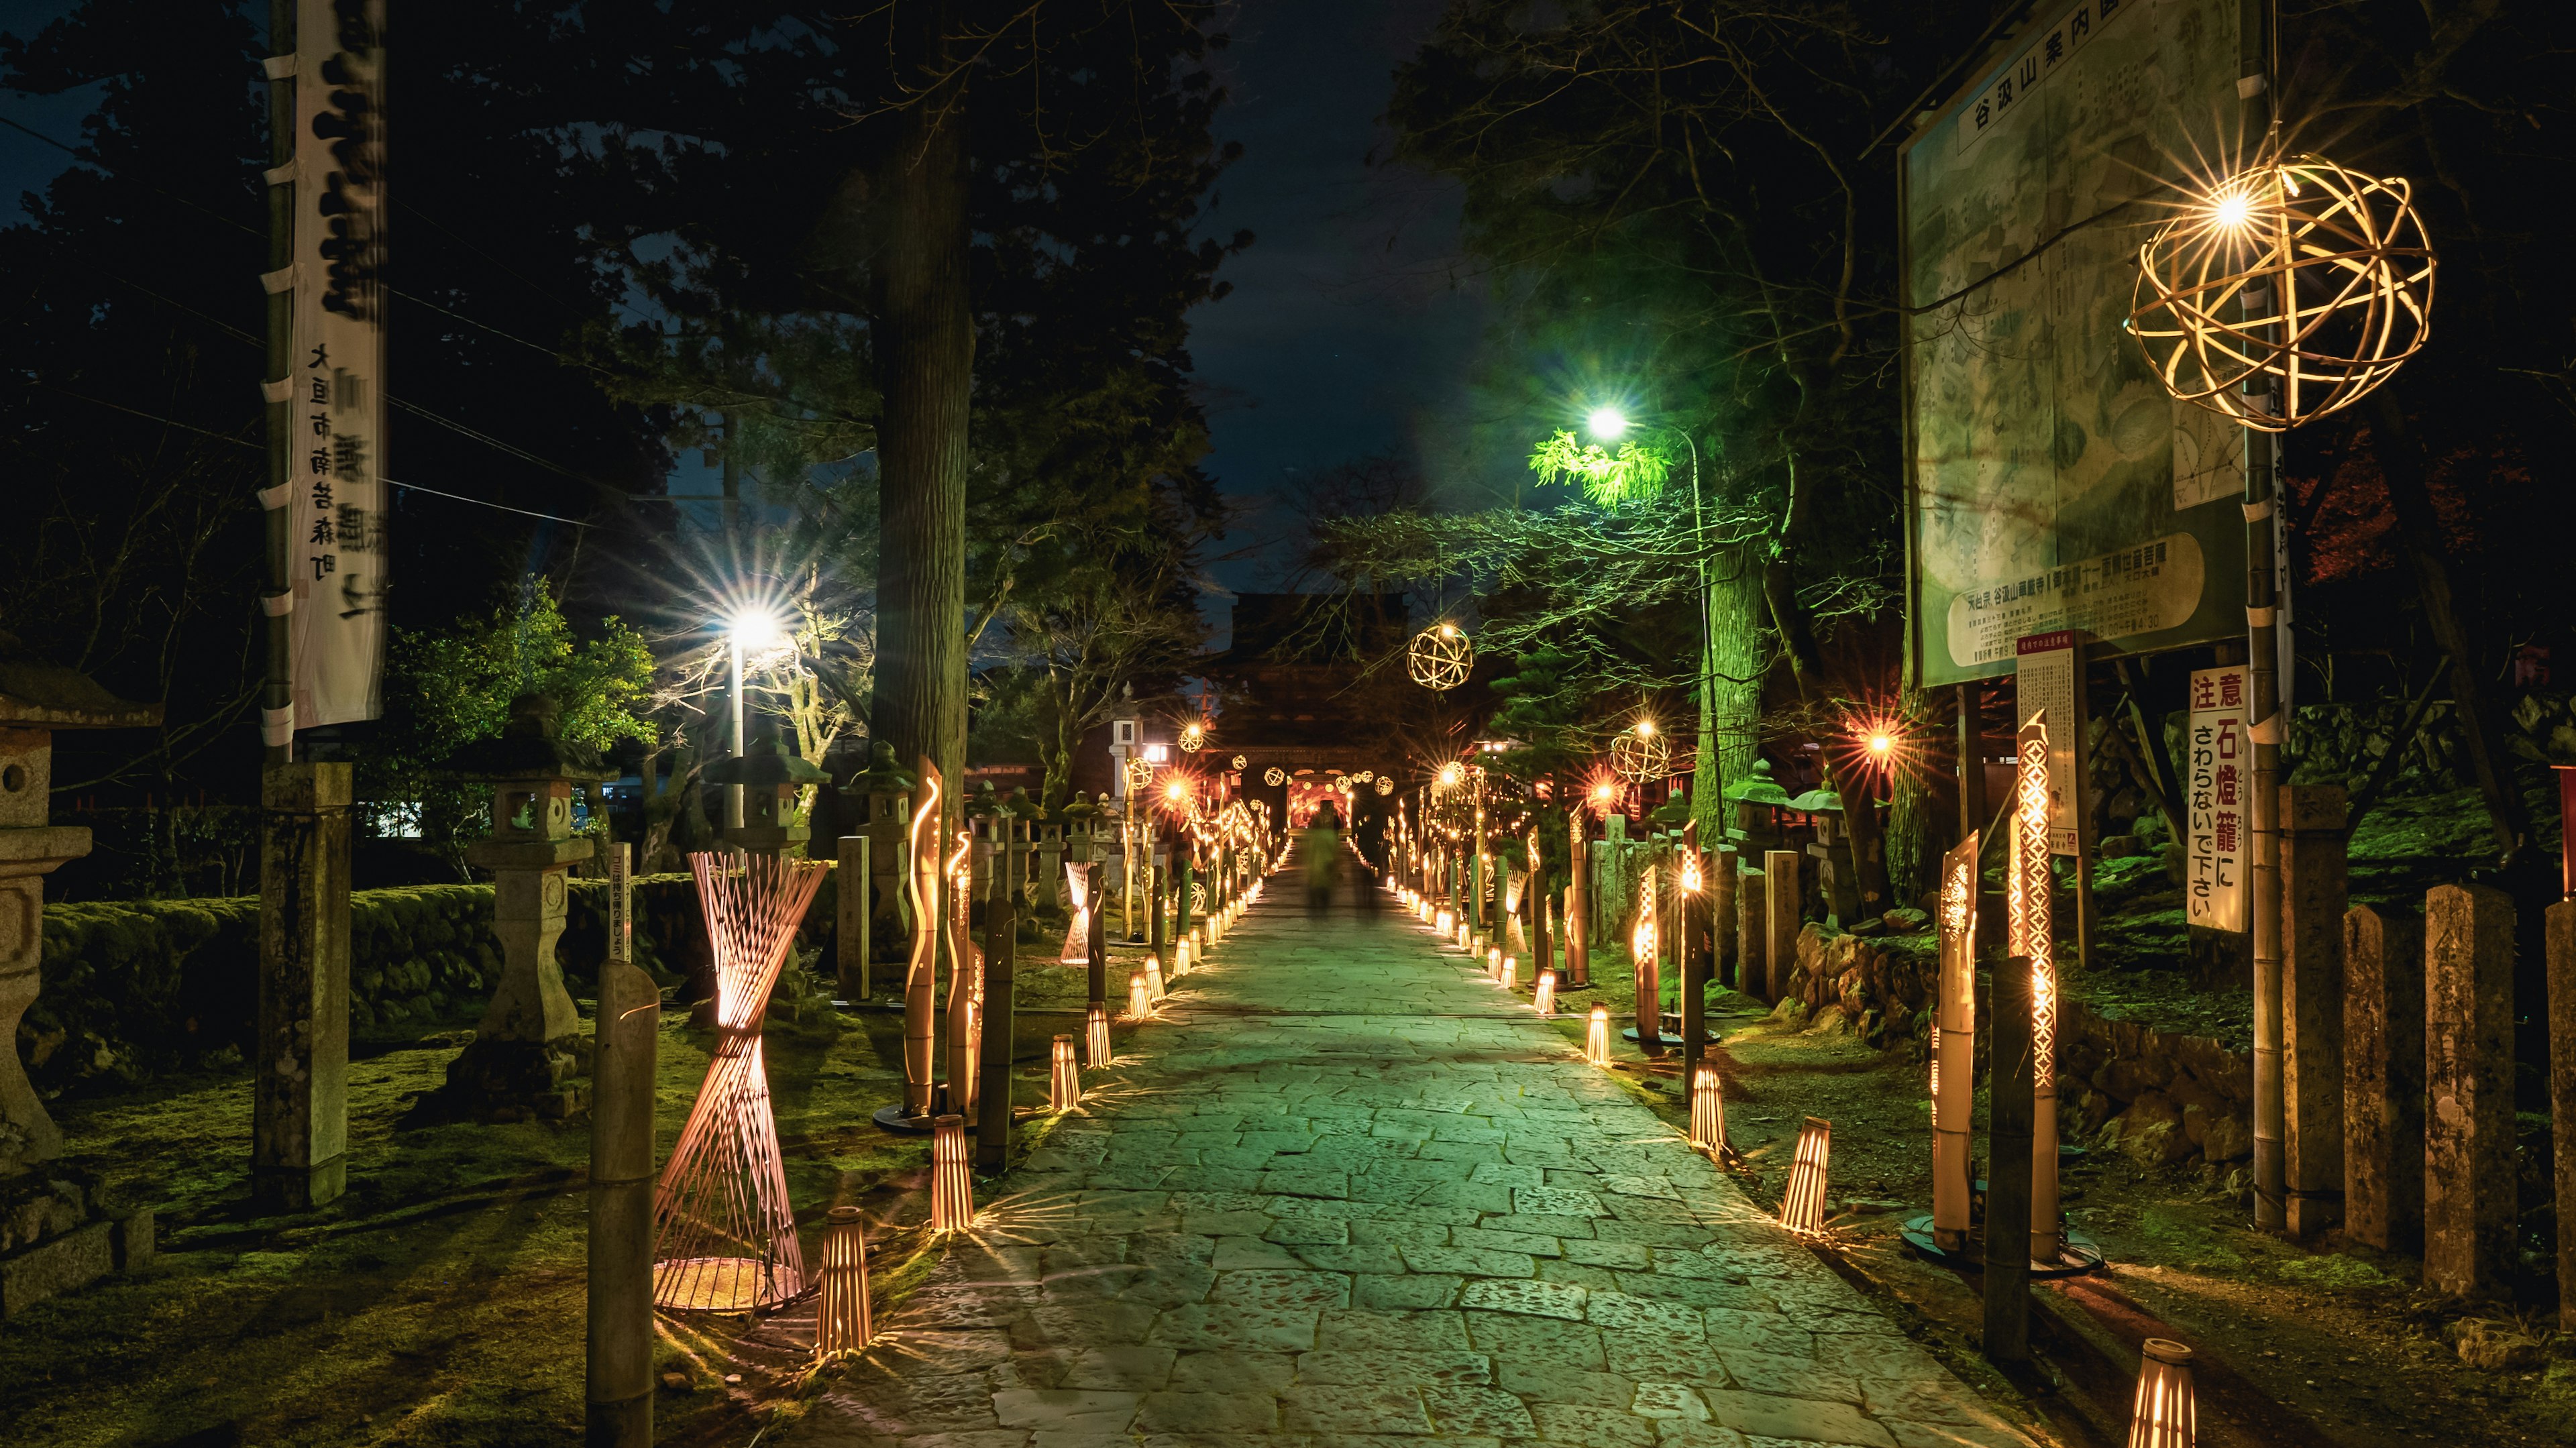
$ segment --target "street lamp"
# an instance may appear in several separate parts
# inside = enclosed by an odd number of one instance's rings
[[[730,662],[730,715],[732,755],[740,759],[745,753],[744,686],[744,661],[747,651],[755,656],[785,646],[791,642],[782,623],[764,607],[752,606],[738,610],[724,623]],[[739,830],[745,823],[745,787],[739,783],[726,786],[724,811],[726,828]]]
[[[1701,769],[1716,769],[1713,688],[1714,646],[1699,459],[1695,439],[1687,428],[1667,425],[1656,430],[1671,433],[1683,440],[1690,455],[1693,517],[1693,551],[1701,629],[1697,742]],[[1597,440],[1608,443],[1627,433],[1631,423],[1623,411],[1613,405],[1592,409],[1586,423]],[[1722,792],[1722,770],[1715,771]],[[1694,794],[1699,792],[1699,780],[1694,780]]]

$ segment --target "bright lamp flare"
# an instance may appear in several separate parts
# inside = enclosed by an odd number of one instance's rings
[[[1458,761],[1451,761],[1442,767],[1438,775],[1438,783],[1444,787],[1455,787],[1464,780],[1464,768]]]
[[[1621,410],[1614,407],[1602,407],[1591,410],[1587,418],[1587,428],[1596,440],[1609,441],[1618,439],[1628,430],[1628,420]]]
[[[765,609],[748,608],[737,612],[727,619],[725,627],[729,641],[748,655],[764,654],[788,645],[790,640],[786,627],[776,615]]]

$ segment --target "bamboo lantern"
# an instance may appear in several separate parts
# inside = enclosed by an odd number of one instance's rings
[[[1597,1066],[1607,1066],[1610,1060],[1609,1019],[1607,1005],[1596,1003],[1591,1012],[1587,1029],[1585,1053],[1587,1061]]]
[[[859,1208],[839,1205],[829,1210],[823,1245],[815,1349],[818,1364],[861,1353],[873,1338],[864,1229]]]
[[[1933,1107],[1933,1228],[1935,1244],[1949,1252],[1965,1248],[1970,1226],[1970,1136],[1973,1107],[1978,834],[1973,833],[1945,856],[1939,910],[1939,967],[1935,1041],[1931,1062],[1931,1095]]]
[[[2142,1342],[2142,1361],[2127,1448],[2194,1448],[2196,1432],[2196,1400],[2191,1369],[2193,1349],[2175,1340],[2151,1337]]]
[[[1437,910],[1435,917],[1435,931],[1445,937],[1455,935],[1455,923],[1451,912],[1445,908]]]
[[[951,1114],[934,1117],[931,1229],[938,1232],[961,1231],[970,1227],[974,1212],[968,1151],[961,1116]]]
[[[1796,1143],[1794,1159],[1780,1211],[1780,1222],[1795,1233],[1814,1234],[1822,1232],[1830,1146],[1830,1122],[1809,1116],[1805,1120]]]
[[[1488,973],[1499,980],[1501,974],[1502,953],[1499,947],[1491,947],[1488,951]]]
[[[1131,971],[1128,999],[1128,1015],[1132,1018],[1141,1020],[1151,1015],[1153,1007],[1149,994],[1145,972],[1141,968]]]
[[[1552,1017],[1555,1013],[1556,973],[1552,967],[1539,971],[1535,990],[1534,1005],[1538,1014],[1543,1017]]]
[[[1104,1003],[1094,1002],[1088,1007],[1086,1027],[1087,1066],[1096,1069],[1112,1065],[1109,1019]]]
[[[1500,969],[1499,984],[1508,992],[1516,991],[1517,984],[1516,975],[1516,958],[1509,956],[1504,956]]]
[[[1192,955],[1186,938],[1173,942],[1174,958],[1172,974],[1175,979],[1192,969]]]
[[[1159,1003],[1166,995],[1165,985],[1158,959],[1150,954],[1145,959],[1143,970],[1148,996],[1152,1001]]]
[[[2049,845],[2048,735],[2044,711],[2033,715],[2019,732],[2008,906],[2010,910],[2009,954],[2029,958],[2032,984],[2033,1160],[2031,1184],[2031,1260],[2044,1265],[2057,1264],[2061,1253],[2058,1117],[2054,1057],[2058,1005],[2053,957],[2053,875]]]
[[[1702,1062],[1694,1066],[1691,1093],[1691,1142],[1694,1148],[1716,1156],[1724,1155],[1726,1147],[1723,1107],[1719,1074],[1713,1062]]]
[[[1081,1097],[1080,1073],[1077,1063],[1075,1038],[1067,1033],[1052,1037],[1051,1061],[1050,1111],[1059,1114],[1070,1111],[1080,1104]]]

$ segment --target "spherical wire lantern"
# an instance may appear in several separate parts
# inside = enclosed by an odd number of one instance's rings
[[[1376,792],[1381,796],[1391,795],[1395,789],[1395,783],[1391,778],[1381,777],[1375,783]]]
[[[1465,683],[1472,669],[1474,654],[1472,645],[1464,630],[1451,623],[1444,622],[1425,629],[1412,639],[1407,649],[1407,665],[1410,678],[1419,685],[1437,692],[1444,692]]]
[[[1231,767],[1236,772],[1241,772],[1247,767],[1248,761],[1245,756],[1238,754],[1231,759]]]
[[[1643,721],[1614,738],[1611,751],[1611,768],[1622,779],[1634,784],[1664,777],[1670,773],[1671,753],[1668,742],[1650,721]]]
[[[1287,781],[1287,775],[1281,767],[1272,766],[1265,773],[1264,780],[1267,785],[1273,787],[1283,786]]]
[[[2280,432],[2349,406],[2390,377],[2428,339],[2435,261],[2405,179],[2368,177],[2319,156],[2303,155],[2250,167],[2221,181],[2162,227],[2139,251],[2140,270],[2128,325],[2171,395],[2265,432]]]
[[[1128,759],[1125,764],[1125,781],[1130,792],[1142,791],[1150,785],[1154,770],[1153,762],[1139,756]]]
[[[1178,738],[1178,746],[1184,753],[1195,753],[1201,750],[1206,742],[1207,731],[1204,723],[1194,722],[1181,729]]]

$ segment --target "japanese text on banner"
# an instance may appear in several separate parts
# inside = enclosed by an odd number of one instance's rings
[[[2184,771],[2187,923],[2236,933],[2246,929],[2246,859],[2251,847],[2250,788],[2252,749],[2245,725],[2248,673],[2242,664],[2192,672]]]

